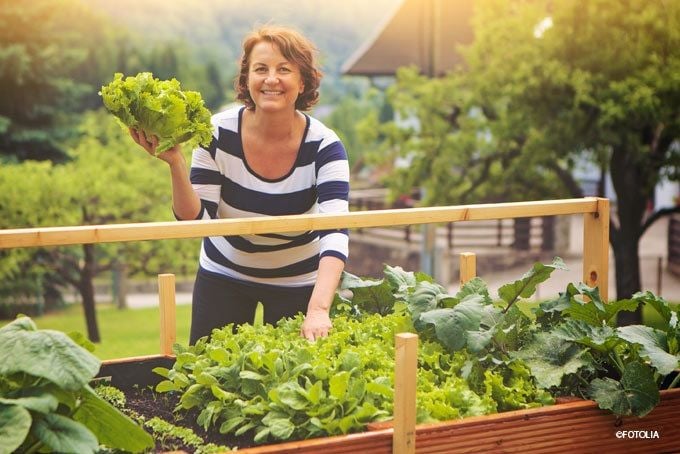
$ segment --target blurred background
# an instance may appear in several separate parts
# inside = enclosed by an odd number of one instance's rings
[[[311,113],[337,132],[348,150],[352,172],[351,208],[357,210],[538,200],[592,196],[608,197],[612,202],[610,296],[621,300],[644,288],[680,302],[680,2],[673,0],[390,0],[281,0],[206,0],[199,2],[156,0],[0,0],[0,225],[2,229],[172,220],[169,182],[165,169],[138,149],[110,114],[104,112],[98,90],[112,80],[115,72],[131,75],[150,70],[158,79],[178,78],[184,89],[199,91],[211,111],[217,112],[234,101],[233,84],[243,36],[257,25],[272,23],[296,27],[317,45],[324,75],[319,103]],[[71,315],[71,324],[95,341],[138,337],[142,324],[158,329],[139,308],[157,305],[155,275],[170,272],[178,275],[178,303],[189,303],[199,244],[198,239],[30,249],[0,250],[0,319],[11,320],[18,312],[41,317],[61,328],[52,314]],[[573,271],[539,292],[545,299],[581,278],[582,219],[565,216],[411,228],[373,229],[352,232],[348,271],[363,276],[380,276],[384,262],[427,272],[452,289],[457,281],[457,252],[478,252],[478,274],[495,286],[520,277],[533,261],[562,256]],[[157,333],[150,333],[153,347],[130,346],[138,354],[156,351]],[[180,341],[188,326],[189,311],[180,314]],[[114,357],[128,354],[115,348],[102,354]],[[101,319],[127,332],[112,331]]]

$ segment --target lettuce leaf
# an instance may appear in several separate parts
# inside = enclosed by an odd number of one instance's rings
[[[148,135],[156,135],[159,139],[158,153],[168,150],[177,144],[188,142],[190,146],[202,145],[207,147],[212,139],[211,113],[205,106],[200,93],[193,91],[183,91],[177,79],[165,80],[155,79],[151,72],[143,72],[133,76],[124,77],[122,73],[116,73],[112,82],[102,87],[99,93],[107,110],[115,116],[126,129],[130,127],[144,131]]]

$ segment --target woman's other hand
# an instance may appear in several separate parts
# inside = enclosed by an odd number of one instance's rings
[[[301,328],[301,335],[310,341],[314,341],[319,338],[328,336],[329,331],[332,326],[328,311],[321,309],[309,309],[306,315]]]

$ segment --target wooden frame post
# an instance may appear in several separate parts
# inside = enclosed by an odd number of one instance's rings
[[[159,274],[158,278],[159,290],[160,316],[160,353],[164,355],[170,355],[173,353],[172,349],[173,345],[176,341],[176,306],[175,283],[175,274]]]
[[[602,300],[608,302],[608,294],[609,278],[608,274],[609,266],[609,200],[604,198],[597,198],[597,211],[590,213],[584,213],[583,268],[583,282],[592,287],[598,287]]]
[[[394,417],[393,444],[392,454],[415,454],[416,434],[415,430],[416,422],[416,399],[417,365],[418,335],[411,333],[401,333],[396,335],[395,340]]]
[[[464,252],[460,254],[460,285],[463,286],[467,282],[475,277],[476,277],[476,254],[471,252]]]

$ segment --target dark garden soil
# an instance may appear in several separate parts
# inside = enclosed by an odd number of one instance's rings
[[[189,428],[197,435],[202,438],[205,444],[212,443],[233,448],[242,448],[256,445],[253,441],[253,434],[249,433],[238,437],[231,435],[220,434],[217,427],[207,432],[200,426],[196,424],[199,411],[192,411],[177,413],[173,411],[179,400],[179,395],[172,393],[157,393],[149,388],[134,387],[127,389],[121,389],[126,397],[126,409],[133,411],[148,420],[154,417],[158,417],[179,427]],[[157,439],[155,452],[182,450],[188,452],[194,452],[195,448],[186,445],[181,439],[169,436],[162,440]]]

